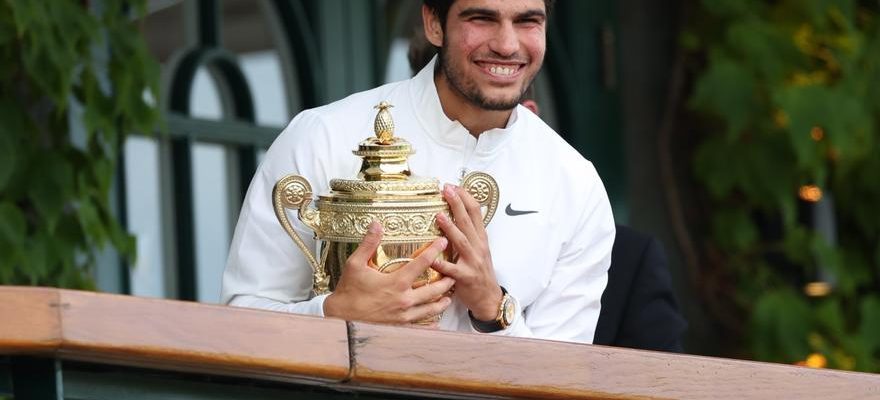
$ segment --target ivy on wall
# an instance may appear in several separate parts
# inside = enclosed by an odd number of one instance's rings
[[[123,139],[128,132],[152,132],[158,120],[158,112],[150,99],[158,99],[158,65],[149,54],[137,26],[132,21],[130,10],[144,15],[146,1],[105,0],[98,2],[0,0],[0,141],[0,284],[45,285],[75,288],[93,287],[90,271],[95,262],[95,252],[109,243],[127,257],[135,256],[134,238],[125,231],[111,211],[109,196]]]
[[[880,3],[873,1],[841,0],[705,0],[692,2],[696,14],[681,40],[706,65],[697,78],[688,106],[709,118],[714,129],[706,132],[694,155],[694,173],[707,192],[712,212],[710,247],[736,282],[736,302],[750,317],[747,331],[752,355],[761,360],[794,363],[814,354],[833,368],[880,372],[880,149]],[[836,221],[836,235],[823,234],[811,216],[817,208],[830,210]],[[811,281],[828,282],[831,292],[809,297],[802,288]]]

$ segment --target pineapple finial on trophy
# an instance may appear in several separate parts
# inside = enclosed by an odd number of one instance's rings
[[[394,106],[385,101],[382,101],[374,107],[379,110],[374,122],[374,131],[376,136],[381,144],[392,144],[394,140],[394,122],[388,109]]]

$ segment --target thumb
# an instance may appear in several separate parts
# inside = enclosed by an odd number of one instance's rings
[[[383,229],[381,224],[374,220],[369,226],[366,234],[357,248],[349,257],[349,261],[359,266],[364,266],[376,251],[381,243],[381,240],[383,236]]]

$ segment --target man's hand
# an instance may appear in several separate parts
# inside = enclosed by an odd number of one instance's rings
[[[444,214],[438,214],[437,218],[440,227],[452,245],[457,257],[454,263],[437,259],[431,267],[442,274],[455,280],[455,294],[471,312],[476,319],[486,321],[496,319],[503,294],[495,276],[487,237],[479,204],[465,189],[446,184],[443,193],[452,213],[454,221],[450,221]]]
[[[361,243],[348,259],[343,268],[342,273],[333,293],[326,298],[324,304],[324,316],[371,322],[397,324],[408,324],[441,314],[450,304],[452,299],[444,295],[456,282],[451,278],[445,277],[436,282],[415,288],[412,287],[415,280],[430,267],[435,258],[446,248],[448,241],[444,238],[437,239],[415,259],[392,273],[381,273],[367,264],[380,245],[383,231],[380,223],[373,222]]]

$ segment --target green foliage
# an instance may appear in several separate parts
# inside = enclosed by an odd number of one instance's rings
[[[692,53],[692,60],[705,60],[688,105],[711,119],[711,127],[703,137],[694,157],[695,176],[705,187],[712,205],[711,244],[736,277],[741,308],[751,316],[749,341],[753,353],[758,359],[790,363],[803,360],[811,353],[823,354],[831,367],[880,372],[880,297],[875,293],[880,285],[880,138],[880,3],[854,0],[784,0],[778,1],[702,0],[692,6],[696,15],[680,40]],[[838,239],[831,244],[804,221],[804,201],[799,199],[799,188],[813,184],[823,192],[822,203],[833,197],[833,213],[837,222]],[[831,294],[816,299],[804,295],[802,284],[823,276],[834,285]]]
[[[145,11],[145,1],[106,0],[96,3],[98,9],[89,9],[83,2],[9,0],[0,2],[0,77],[0,169],[0,284],[45,285],[88,289],[93,286],[90,273],[97,250],[109,243],[126,256],[135,257],[134,238],[123,229],[111,212],[109,194],[121,145],[126,133],[136,131],[151,133],[158,120],[158,111],[144,96],[158,97],[158,65],[149,54],[138,30],[127,13],[132,4],[140,15]]]

